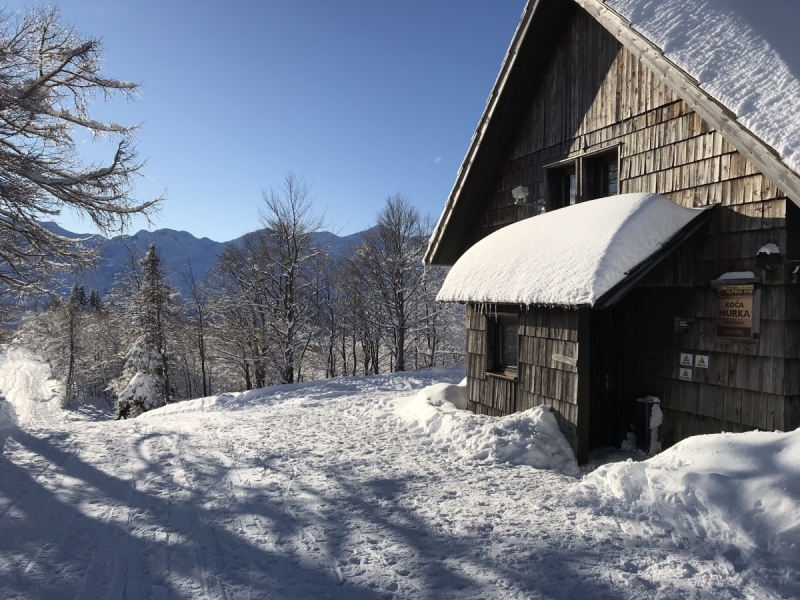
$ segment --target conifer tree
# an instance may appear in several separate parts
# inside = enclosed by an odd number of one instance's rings
[[[166,322],[171,295],[171,288],[167,285],[155,244],[151,243],[146,254],[140,262],[142,269],[142,282],[133,300],[134,320],[137,336],[135,341],[126,356],[126,363],[122,379],[129,382],[118,395],[118,417],[125,418],[166,404],[170,397],[169,393],[170,387],[166,343]]]

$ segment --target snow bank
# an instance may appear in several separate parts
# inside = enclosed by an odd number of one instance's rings
[[[50,367],[29,350],[25,348],[8,345],[0,347],[0,425],[6,427],[17,425],[37,425],[63,417],[59,402],[63,395],[63,384],[51,378]]]
[[[437,297],[438,301],[461,301],[572,306],[590,305],[625,278],[631,270],[651,256],[704,210],[681,207],[662,196],[654,194],[624,194],[577,204],[509,225],[483,239],[467,250],[450,270]]]
[[[683,441],[655,457],[639,463],[630,461],[605,465],[585,477],[576,487],[574,493],[579,503],[592,505],[604,512],[635,520],[667,521],[678,534],[721,546],[723,551],[733,549],[746,555],[764,551],[800,560],[800,430],[789,433],[755,432],[696,436]]]
[[[538,468],[555,470],[567,475],[578,476],[579,470],[571,448],[559,429],[555,417],[547,406],[542,406],[504,417],[491,417],[473,414],[457,407],[466,407],[466,379],[458,385],[438,384],[422,389],[417,395],[396,400],[395,411],[407,424],[406,431],[408,435],[419,438],[426,438],[446,451],[470,460],[532,466]]]
[[[0,430],[14,428],[18,425],[18,420],[15,409],[11,403],[0,397]]]
[[[463,378],[464,366],[427,368],[413,371],[359,377],[341,377],[290,384],[278,384],[242,392],[230,392],[197,399],[176,401],[164,406],[147,412],[136,418],[156,418],[187,413],[236,411],[293,400],[304,402],[312,402],[322,400],[333,400],[359,393],[370,392],[406,391],[428,385],[433,381],[457,381]],[[451,402],[454,398],[445,398]]]
[[[800,2],[771,0],[606,0],[606,4],[630,21],[631,25],[661,49],[668,58],[696,79],[704,90],[734,113],[742,124],[776,150],[786,165],[796,173],[800,173],[800,35],[796,32],[800,19]]]

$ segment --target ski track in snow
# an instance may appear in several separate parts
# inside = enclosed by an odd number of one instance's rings
[[[254,397],[201,412],[150,413],[146,418],[123,421],[94,422],[61,417],[51,401],[42,400],[26,423],[7,429],[0,464],[0,598],[82,599],[177,599],[410,598],[507,599],[540,598],[775,598],[797,596],[797,568],[766,560],[741,567],[698,540],[679,537],[668,524],[598,513],[569,500],[575,479],[552,471],[466,460],[412,432],[393,412],[393,401],[437,381],[460,381],[463,371],[438,369],[404,374],[328,381],[265,391],[260,401]],[[20,359],[6,352],[0,370]],[[7,381],[0,378],[0,394],[9,394]]]

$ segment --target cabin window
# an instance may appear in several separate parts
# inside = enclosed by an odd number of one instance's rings
[[[488,352],[488,364],[490,372],[500,373],[516,377],[518,362],[519,332],[519,320],[517,314],[499,313],[489,316],[487,332],[489,337]]]
[[[574,162],[555,168],[548,169],[547,174],[548,182],[548,206],[550,210],[561,208],[575,204],[579,201],[578,190],[578,182],[576,164]]]
[[[584,159],[584,173],[585,177],[584,188],[584,194],[586,200],[616,195],[619,187],[618,180],[618,152],[616,150],[589,157]]]

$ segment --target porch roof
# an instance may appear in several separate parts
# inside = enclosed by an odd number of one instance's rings
[[[624,194],[586,202],[554,211],[507,226],[483,239],[466,251],[450,270],[437,297],[438,301],[446,301],[559,306],[589,306],[610,305],[618,299],[617,291],[626,283],[632,284],[702,224],[709,209],[692,209],[679,206],[663,196],[655,194]]]

